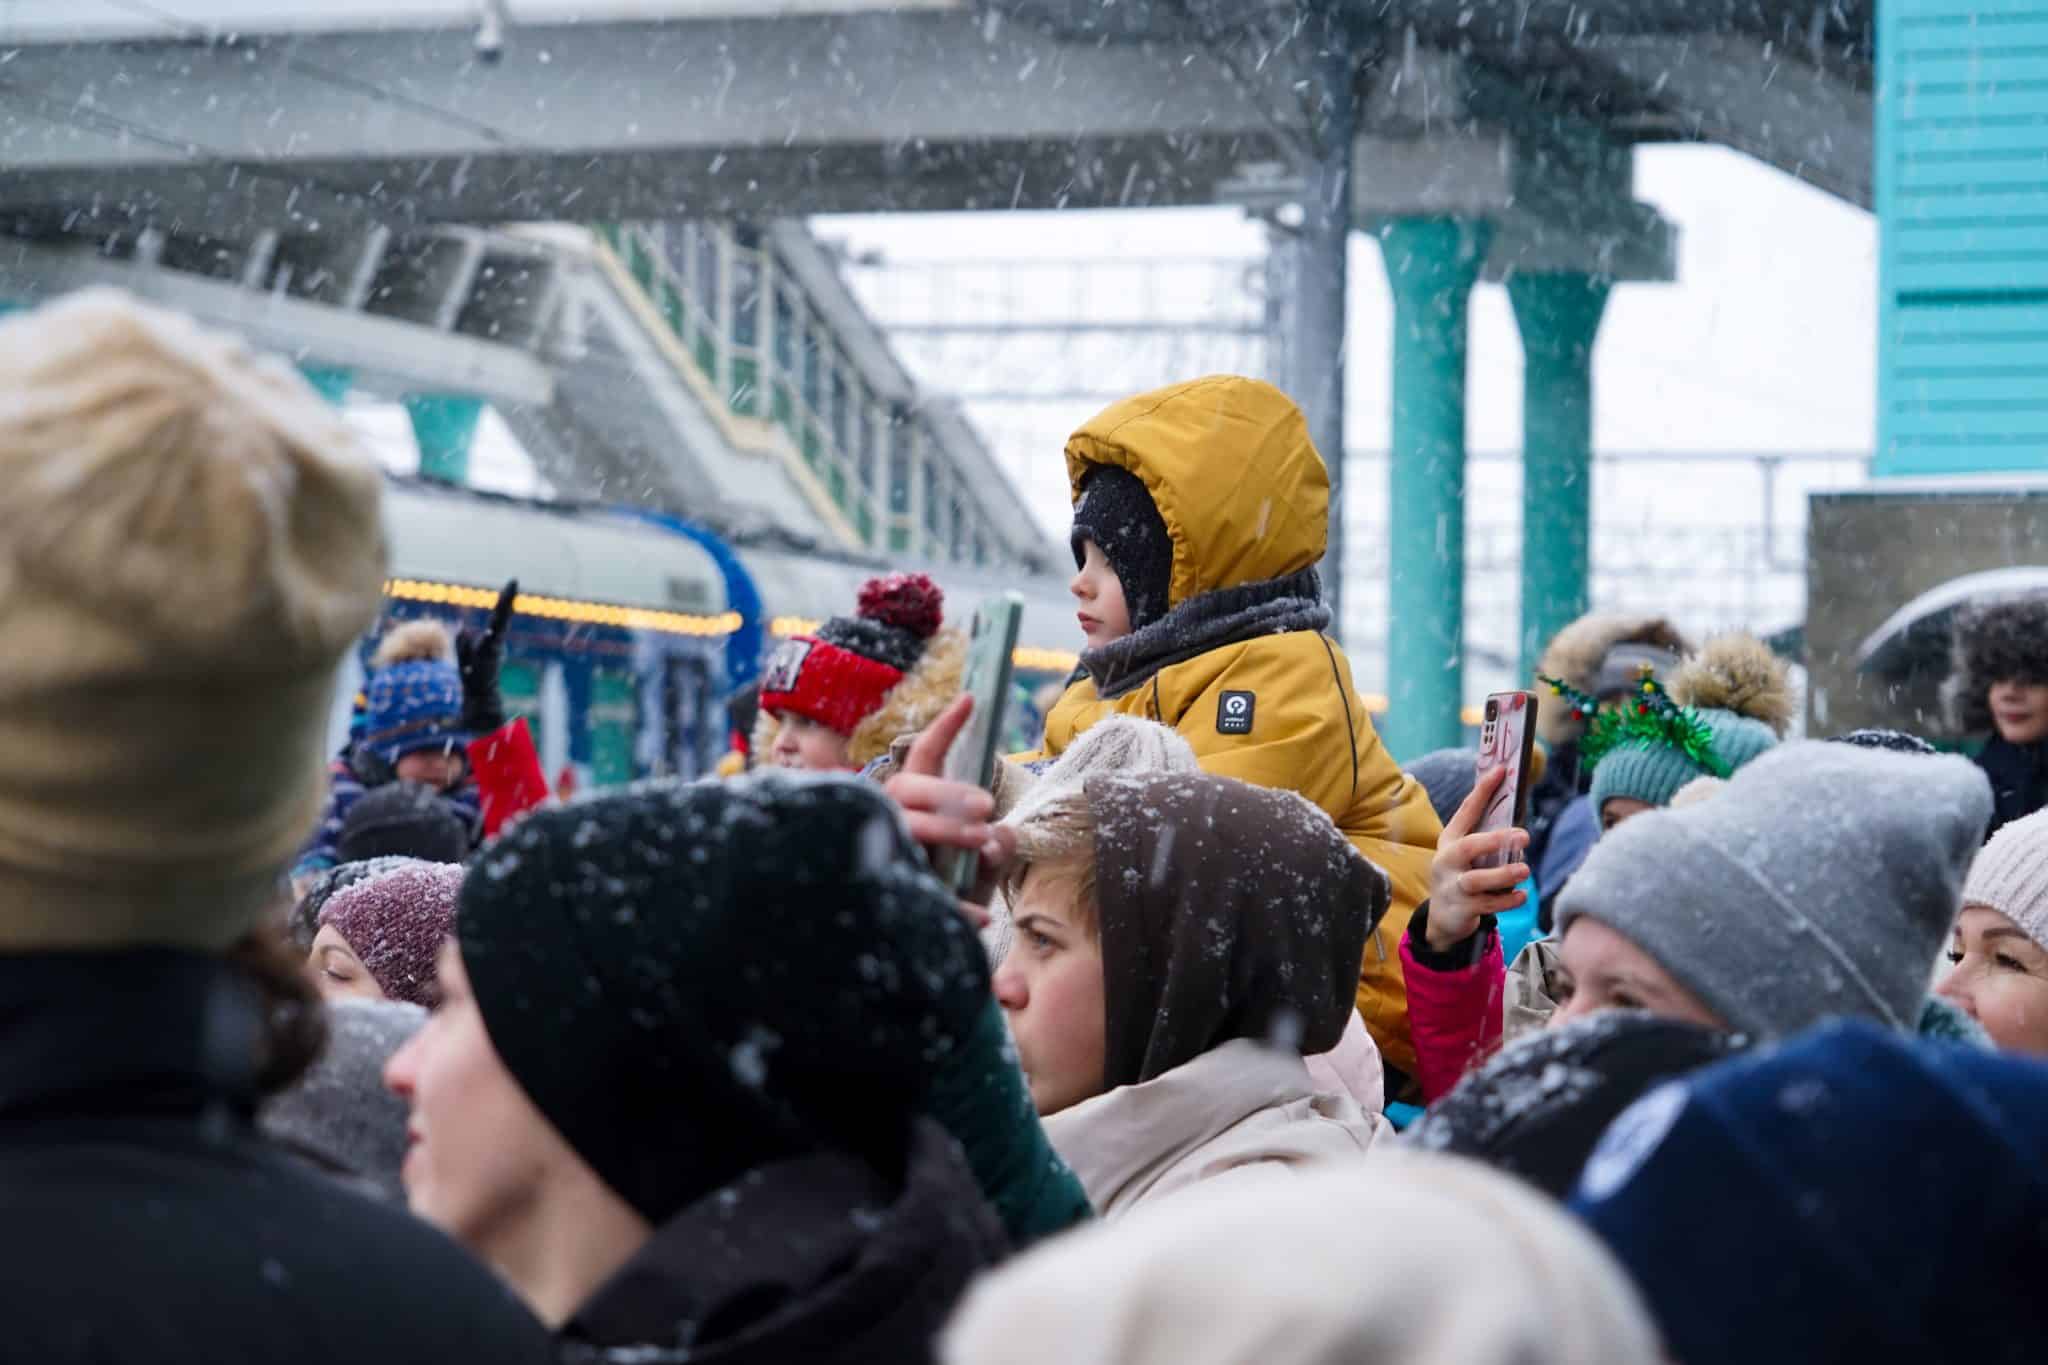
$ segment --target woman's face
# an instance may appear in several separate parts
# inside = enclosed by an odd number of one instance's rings
[[[1967,906],[1960,915],[1948,957],[1952,966],[1936,991],[1962,1008],[1986,1030],[1998,1047],[2017,1052],[2048,1055],[2048,953],[2001,913],[1982,906]]]
[[[1004,1009],[1035,1106],[1041,1115],[1051,1115],[1104,1091],[1106,1011],[1100,942],[1090,921],[1078,913],[1079,879],[1071,867],[1040,863],[1029,868],[1012,908],[1014,935],[1012,947],[994,977],[995,996]]]
[[[386,998],[382,989],[341,934],[330,924],[319,928],[309,953],[307,968],[316,987],[325,1000],[356,999],[380,1000]]]
[[[408,1148],[402,1171],[411,1210],[488,1260],[497,1261],[492,1249],[517,1244],[526,1234],[542,1191],[566,1163],[578,1160],[563,1138],[541,1114],[502,1063],[489,1037],[453,939],[442,946],[439,970],[441,1001],[425,1026],[394,1055],[385,1070],[386,1088],[409,1103]]]
[[[1997,731],[2004,740],[2015,745],[2031,745],[2048,737],[2048,685],[2012,680],[1996,682],[1990,689],[1989,701]]]
[[[1652,957],[1618,932],[1598,920],[1583,916],[1572,920],[1559,946],[1559,957],[1567,979],[1569,993],[1549,1022],[1552,1027],[1607,1009],[1642,1009],[1659,1016],[1724,1030],[1726,1023],[1658,964]]]
[[[844,771],[852,767],[848,739],[826,726],[799,714],[791,712],[780,716],[772,753],[774,765],[785,768],[812,771]]]

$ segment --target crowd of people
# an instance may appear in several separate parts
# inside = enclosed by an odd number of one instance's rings
[[[1559,635],[1533,680],[1542,743],[1522,826],[1483,828],[1506,771],[1456,749],[1398,764],[1380,742],[1322,602],[1330,482],[1296,405],[1264,382],[1211,376],[1115,404],[1068,442],[1081,659],[1032,749],[1001,762],[986,789],[944,775],[974,701],[960,693],[966,643],[929,578],[890,574],[861,587],[851,613],[781,643],[737,712],[725,773],[555,800],[497,686],[517,585],[480,630],[386,617],[378,467],[299,376],[179,317],[97,290],[0,322],[0,1224],[9,1248],[5,1360],[655,1362],[1654,1362],[2039,1359],[2048,1341],[2048,810],[2048,602],[1986,602],[1956,623],[1954,722],[1989,739],[1974,762],[1898,730],[1798,739],[1789,670],[1757,639],[1688,640],[1668,618],[1588,616]],[[345,751],[322,753],[337,664],[377,635]],[[933,874],[944,855],[976,873],[967,892]]]

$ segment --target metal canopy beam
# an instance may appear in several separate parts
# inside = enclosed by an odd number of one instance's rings
[[[544,363],[529,354],[505,346],[266,292],[254,292],[237,284],[106,258],[91,249],[40,246],[11,241],[0,248],[0,297],[27,302],[94,285],[114,286],[246,337],[253,345],[283,354],[298,364],[351,369],[360,388],[394,395],[423,390],[472,394],[502,405],[547,404],[552,398],[554,380]]]

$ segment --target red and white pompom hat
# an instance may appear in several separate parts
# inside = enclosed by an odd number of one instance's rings
[[[851,761],[858,767],[881,755],[898,735],[920,730],[959,690],[966,644],[960,631],[943,628],[944,596],[937,584],[924,574],[893,574],[868,580],[859,590],[856,616],[832,618],[813,634],[792,636],[781,644],[762,672],[760,713],[777,721],[787,714],[801,715],[848,738]],[[757,733],[755,753],[767,753]]]

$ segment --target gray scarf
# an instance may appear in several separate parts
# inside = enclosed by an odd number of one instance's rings
[[[1299,631],[1322,631],[1332,618],[1322,599],[1319,574],[1311,567],[1286,576],[1212,591],[1187,600],[1157,621],[1105,645],[1081,653],[1081,666],[1094,680],[1100,697],[1111,700],[1138,688],[1160,670],[1222,646],[1262,636]]]

